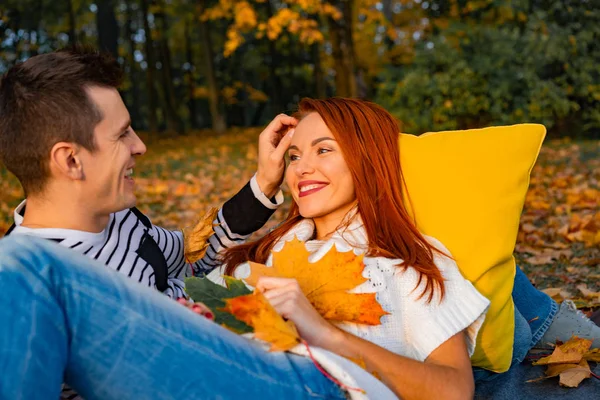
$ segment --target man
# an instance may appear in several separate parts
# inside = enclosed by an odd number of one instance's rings
[[[8,233],[30,235],[53,240],[66,247],[100,261],[110,268],[146,285],[155,287],[170,297],[184,297],[182,277],[191,274],[184,258],[182,234],[154,226],[135,206],[134,180],[133,176],[136,158],[146,153],[146,148],[131,126],[130,116],[117,90],[122,80],[122,73],[116,61],[109,56],[89,49],[77,48],[36,56],[10,69],[3,78],[0,88],[0,157],[7,168],[17,176],[24,189],[26,198],[15,210],[15,224]],[[260,136],[258,173],[234,197],[224,204],[215,221],[218,226],[209,241],[210,246],[205,257],[192,266],[196,273],[208,272],[218,265],[216,255],[220,249],[238,243],[265,223],[284,198],[279,190],[284,168],[283,155],[289,144],[289,135],[283,138],[277,148],[272,145],[280,129],[296,123],[293,118],[281,114],[268,126]]]
[[[146,153],[146,147],[131,126],[130,116],[117,90],[122,81],[122,72],[116,61],[108,55],[84,48],[74,48],[34,57],[10,69],[0,82],[0,158],[8,169],[16,175],[23,187],[26,198],[15,210],[15,223],[7,233],[13,235],[29,235],[48,239],[101,262],[110,268],[148,286],[157,288],[169,297],[185,297],[183,278],[191,273],[185,259],[182,233],[155,226],[136,208],[135,183],[133,176],[136,158]],[[208,273],[218,265],[217,254],[221,249],[243,241],[248,235],[262,227],[283,199],[279,186],[282,180],[284,167],[283,156],[289,145],[290,135],[283,137],[276,148],[272,143],[279,138],[279,131],[287,125],[295,125],[295,119],[281,114],[262,133],[259,140],[259,160],[257,174],[231,199],[223,205],[214,222],[218,225],[209,240],[209,248],[205,256],[191,267],[198,273]],[[63,391],[63,398],[75,399],[77,395],[68,388]]]

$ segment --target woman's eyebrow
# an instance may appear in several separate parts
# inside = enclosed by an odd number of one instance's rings
[[[311,142],[311,146],[314,146],[319,143],[323,141],[330,140],[335,141],[335,139],[330,137],[323,137],[315,139]],[[289,145],[288,151],[291,150],[295,150],[299,151],[299,148],[295,145],[291,145],[290,147]]]
[[[314,146],[319,143],[326,140],[331,140],[335,141],[335,139],[330,137],[321,137],[316,139],[311,142],[311,146]]]

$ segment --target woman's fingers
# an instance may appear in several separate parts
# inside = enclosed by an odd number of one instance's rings
[[[291,128],[279,142],[272,154],[272,158],[277,161],[283,161],[285,154],[289,147],[291,143],[292,138],[296,128]]]
[[[289,285],[289,284],[293,284],[299,287],[298,282],[294,279],[273,277],[259,277],[256,287],[259,291],[264,292],[269,290],[278,288]]]
[[[184,298],[177,298],[177,302],[185,306],[191,310],[195,313],[203,316],[213,321],[215,317],[213,312],[203,303],[199,302],[194,303]]]

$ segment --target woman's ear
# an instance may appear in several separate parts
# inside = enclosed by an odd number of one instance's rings
[[[50,154],[50,170],[53,174],[62,176],[69,179],[76,180],[82,180],[84,177],[83,165],[80,155],[79,148],[76,144],[67,142],[58,142],[52,148]]]

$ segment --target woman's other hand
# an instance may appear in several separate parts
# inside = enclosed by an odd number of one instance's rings
[[[290,144],[294,129],[298,122],[296,119],[285,114],[280,114],[267,126],[259,136],[258,151],[258,165],[256,178],[261,191],[269,198],[276,194],[283,180],[285,165],[284,156]]]
[[[182,297],[175,300],[179,303],[185,306],[191,310],[195,313],[201,315],[210,320],[214,320],[215,317],[213,312],[203,303],[199,302],[192,302]]]
[[[325,320],[312,305],[301,290],[298,282],[294,279],[267,277],[262,277],[258,280],[256,288],[263,293],[269,302],[281,316],[294,322],[298,330],[300,335],[308,344],[326,348],[330,347],[330,342],[334,341],[340,331],[334,326]]]

